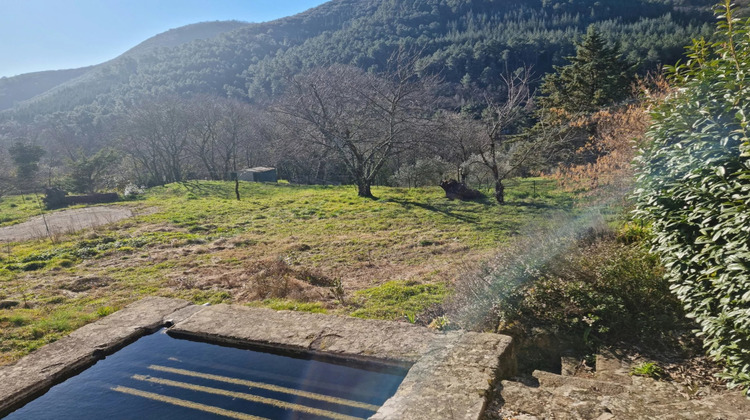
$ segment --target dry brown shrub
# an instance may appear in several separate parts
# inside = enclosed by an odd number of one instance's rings
[[[636,102],[616,109],[606,109],[569,122],[571,127],[588,128],[592,132],[586,144],[576,151],[573,161],[584,163],[564,165],[553,176],[564,189],[571,191],[581,191],[588,195],[601,196],[622,196],[632,188],[634,170],[632,163],[638,150],[645,140],[645,135],[650,123],[648,108],[669,93],[669,87],[663,76],[650,76],[640,81],[636,88],[641,98]]]
[[[246,273],[248,279],[249,293],[245,293],[245,297],[261,299],[274,298],[289,298],[303,301],[307,301],[319,297],[320,293],[313,291],[317,287],[330,287],[335,282],[325,276],[306,268],[295,268],[289,265],[285,260],[277,259],[256,261],[247,266]]]

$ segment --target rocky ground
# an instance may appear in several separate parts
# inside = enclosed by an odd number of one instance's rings
[[[589,369],[574,359],[562,360],[562,375],[537,370],[530,375],[503,381],[495,388],[495,398],[485,417],[489,420],[534,420],[547,419],[564,420],[583,419],[587,420],[632,419],[750,420],[750,399],[737,392],[733,392],[718,384],[695,362],[668,367],[661,372],[662,380],[644,376],[631,375],[634,360],[609,353],[597,355],[595,369]]]

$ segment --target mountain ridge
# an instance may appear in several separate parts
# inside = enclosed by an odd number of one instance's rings
[[[598,25],[610,41],[620,43],[627,58],[644,72],[664,63],[673,63],[682,56],[688,39],[710,33],[711,1],[636,0],[626,5],[617,0],[333,0],[301,13],[268,22],[252,24],[229,21],[235,27],[211,37],[162,47],[144,46],[149,40],[133,48],[137,53],[120,56],[15,107],[12,113],[19,118],[32,118],[36,115],[70,111],[81,106],[97,109],[111,109],[119,103],[137,101],[139,97],[171,93],[180,95],[207,94],[234,97],[255,101],[282,92],[287,77],[316,67],[337,63],[353,65],[372,71],[382,71],[392,51],[402,45],[424,52],[420,65],[424,74],[441,73],[448,83],[484,87],[499,83],[500,74],[523,66],[532,67],[540,76],[565,63],[565,58],[574,52],[574,43],[591,23]]]
[[[74,80],[99,67],[113,61],[127,57],[139,57],[152,53],[160,48],[173,48],[186,43],[201,39],[209,39],[228,31],[254,24],[231,19],[230,21],[211,21],[195,23],[171,29],[153,36],[139,43],[113,59],[98,64],[70,69],[47,70],[0,78],[0,111],[11,108],[16,104],[32,99]]]

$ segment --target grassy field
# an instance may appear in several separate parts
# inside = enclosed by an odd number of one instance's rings
[[[511,237],[550,220],[552,213],[571,209],[572,197],[555,189],[554,181],[536,178],[514,181],[507,189],[508,205],[500,206],[491,201],[466,202],[446,200],[440,188],[408,189],[375,187],[376,200],[357,198],[353,187],[275,185],[242,183],[242,201],[234,200],[233,184],[216,182],[186,182],[151,189],[139,199],[118,204],[132,207],[138,216],[112,225],[71,235],[0,245],[0,300],[19,302],[16,306],[0,310],[0,364],[8,363],[28,352],[144,296],[155,295],[183,298],[198,303],[237,303],[284,309],[348,314],[362,317],[416,320],[420,312],[450,294],[452,280],[487,257]],[[40,213],[36,197],[4,197],[0,203],[0,226],[12,225]]]

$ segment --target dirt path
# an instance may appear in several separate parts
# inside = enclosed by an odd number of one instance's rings
[[[12,242],[58,235],[104,225],[134,216],[132,211],[129,207],[115,206],[103,206],[101,207],[94,207],[59,211],[35,217],[23,223],[0,228],[0,242]]]

